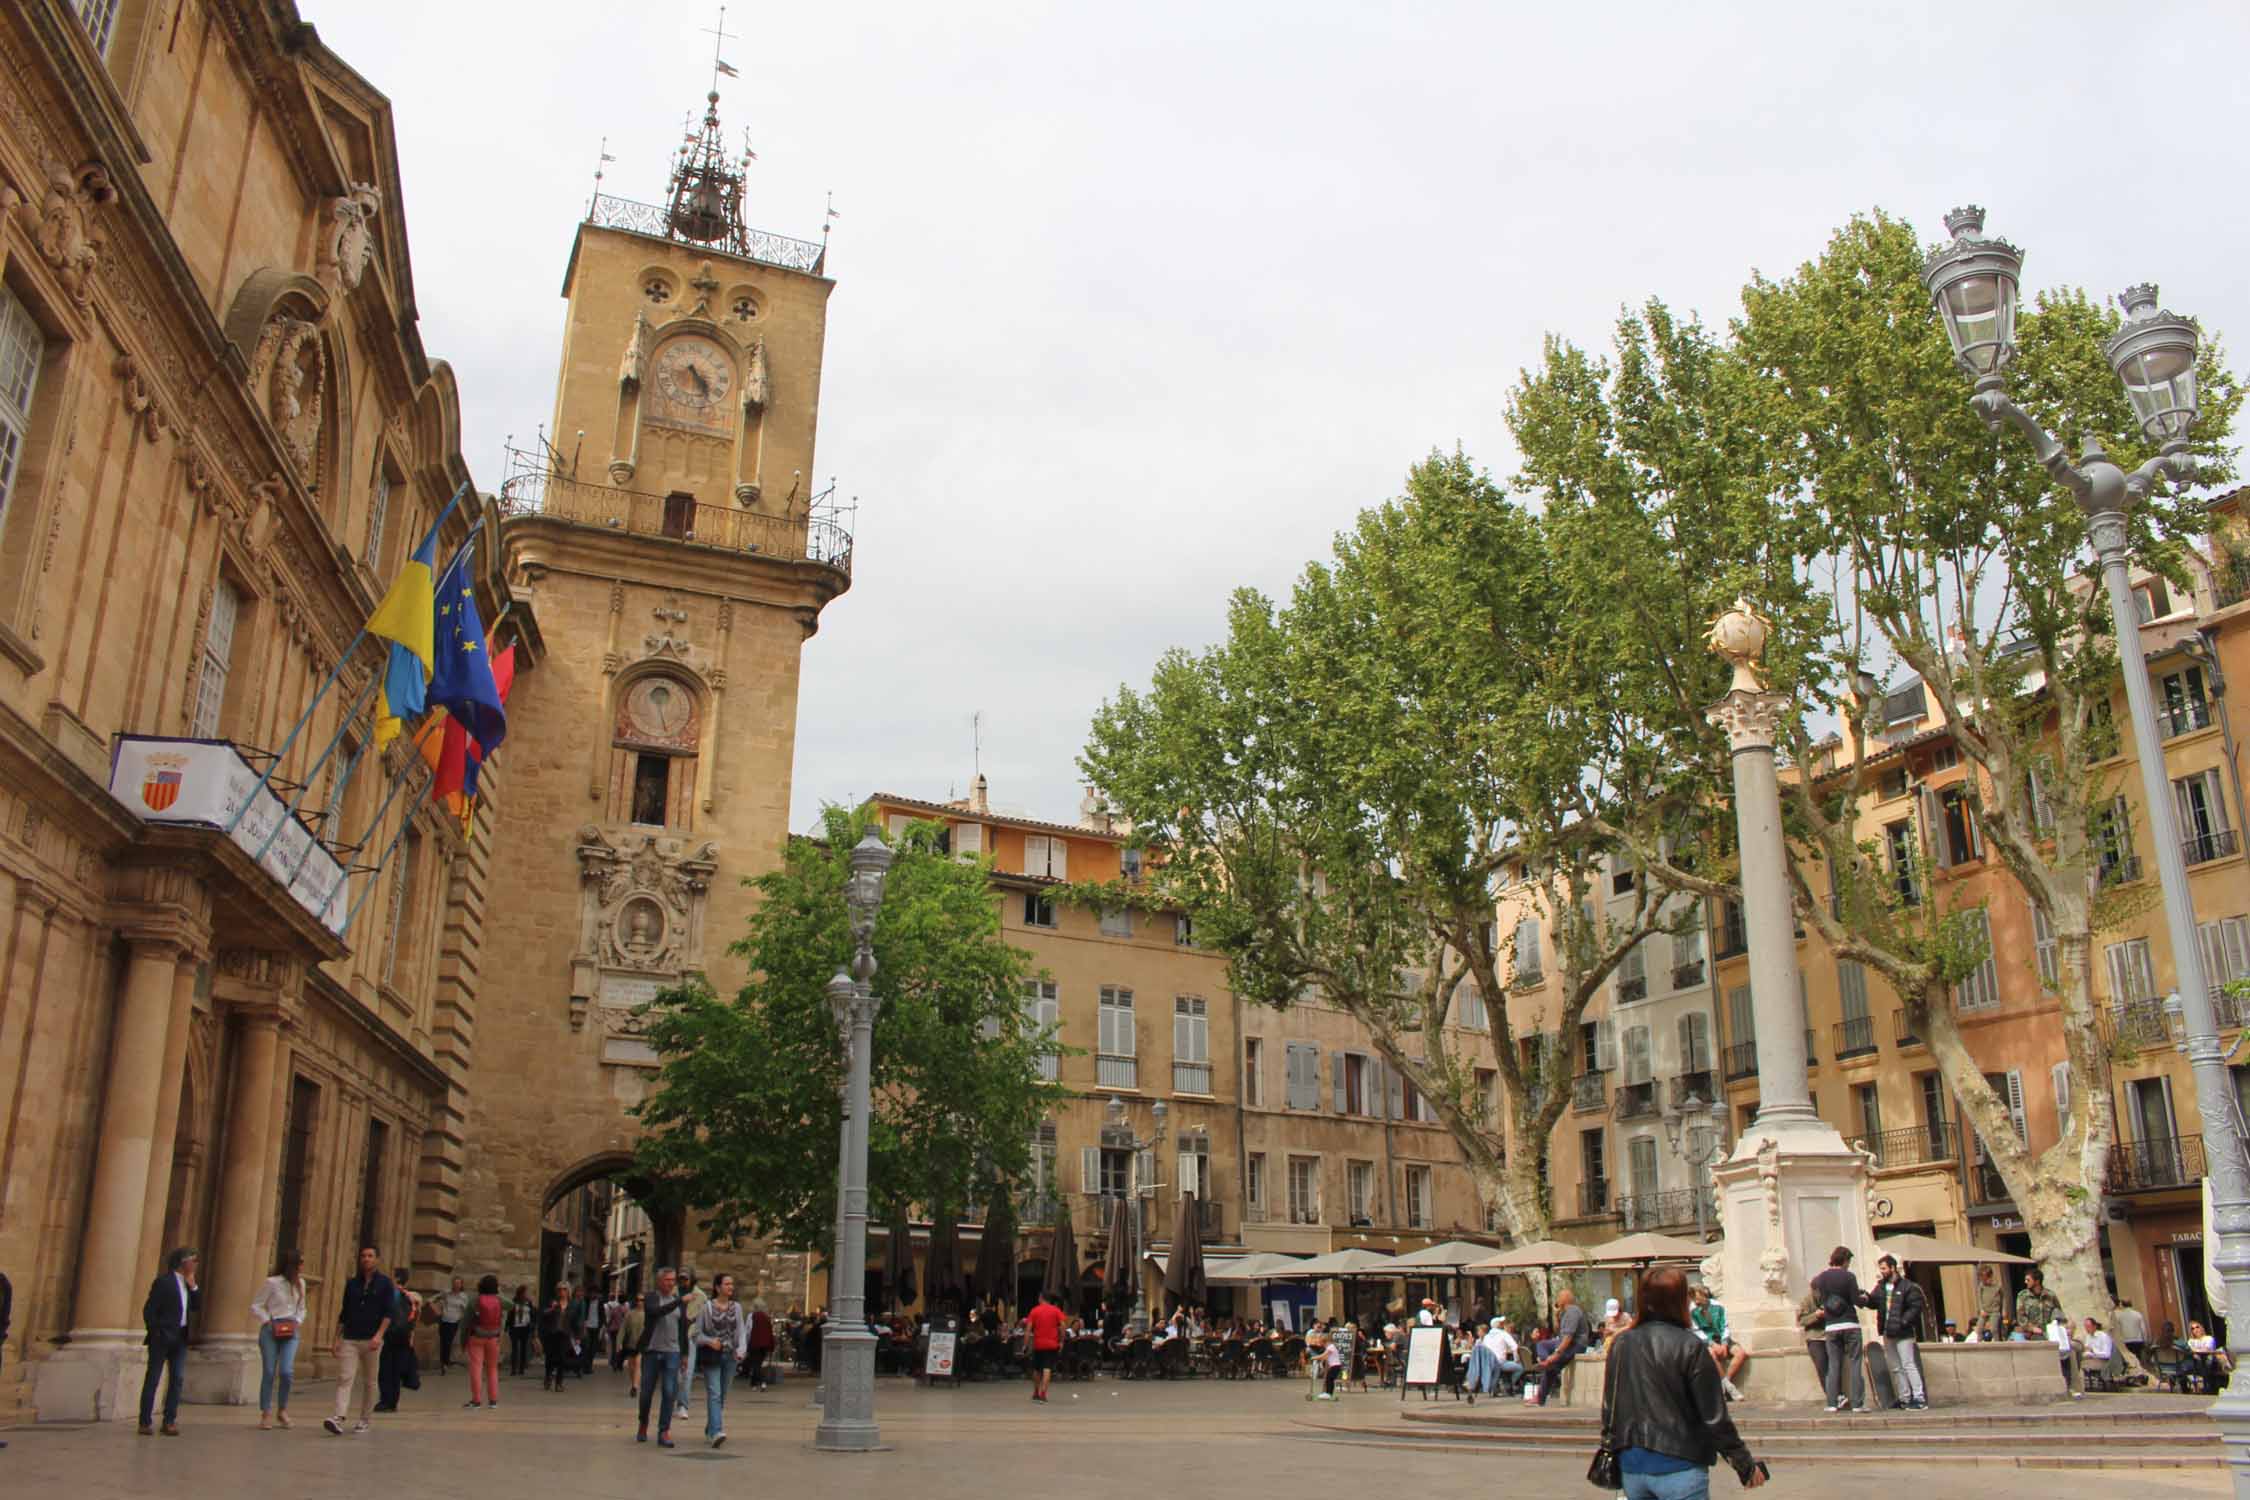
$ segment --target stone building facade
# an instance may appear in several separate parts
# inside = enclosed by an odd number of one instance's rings
[[[0,1256],[15,1291],[0,1410],[79,1420],[117,1415],[138,1384],[141,1297],[167,1245],[200,1247],[205,1297],[189,1380],[198,1399],[244,1400],[258,1381],[249,1303],[279,1244],[299,1248],[323,1308],[366,1237],[390,1260],[442,1265],[451,1248],[486,862],[451,820],[382,793],[414,760],[406,744],[374,751],[365,689],[381,655],[354,637],[404,553],[466,485],[452,375],[420,345],[388,103],[280,4],[236,0],[29,0],[0,10],[0,833]],[[340,667],[340,679],[278,763],[276,787],[306,784],[302,809],[342,858],[291,828],[274,853],[183,813],[239,797]],[[440,532],[448,550],[493,522],[472,488]],[[489,567],[476,581],[486,619],[506,611],[507,587]],[[287,821],[256,797],[245,830]]]

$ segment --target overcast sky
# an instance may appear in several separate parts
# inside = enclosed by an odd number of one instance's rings
[[[1974,200],[2027,252],[2026,286],[2160,281],[2166,302],[2240,348],[2250,317],[2240,131],[2228,116],[2250,40],[2250,6],[2227,3],[1859,4],[1592,4],[872,3],[730,6],[722,118],[757,147],[746,212],[757,227],[817,239],[827,191],[838,208],[817,478],[859,499],[855,580],[805,648],[792,827],[879,789],[935,799],[967,792],[976,710],[995,803],[1042,818],[1072,820],[1081,794],[1073,761],[1093,711],[1169,646],[1209,644],[1237,585],[1278,592],[1429,449],[1458,444],[1500,475],[1513,471],[1503,400],[1548,333],[1601,346],[1620,306],[1654,294],[1722,321],[1751,268],[1788,272],[1853,213],[1881,205],[1937,239],[1944,210]],[[460,373],[467,457],[481,487],[498,488],[505,435],[526,441],[551,408],[564,262],[606,133],[610,193],[656,202],[682,121],[707,89],[714,5],[300,0],[326,41],[393,99],[424,343]]]

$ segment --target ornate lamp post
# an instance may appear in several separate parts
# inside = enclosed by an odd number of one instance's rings
[[[2216,1264],[2226,1285],[2230,1307],[2250,1310],[2250,1170],[2236,1126],[2235,1099],[2206,976],[2181,841],[2130,583],[2127,517],[2160,478],[2179,479],[2187,472],[2188,436],[2198,416],[2195,366],[2199,337],[2193,324],[2159,308],[2154,284],[2134,285],[2122,294],[2126,322],[2103,346],[2148,439],[2158,444],[2159,454],[2128,474],[2108,458],[2097,438],[2086,439],[2078,463],[2008,394],[2006,368],[2011,364],[2021,251],[2003,240],[1983,236],[1984,210],[1970,205],[1945,216],[1953,241],[1930,254],[1923,278],[1943,321],[1958,362],[1974,382],[1971,404],[1995,432],[2012,426],[2028,440],[2040,464],[2082,507],[2110,602],[2175,967],[2180,1015],[2207,1142],[2214,1224],[2220,1243]],[[2238,1372],[2250,1352],[2250,1315],[2229,1318],[2228,1344],[2238,1373],[2212,1409],[2227,1443],[2238,1496],[2250,1497],[2250,1392]]]
[[[1155,1129],[1148,1138],[1136,1138],[1129,1133],[1127,1109],[1122,1097],[1111,1095],[1106,1106],[1105,1116],[1111,1130],[1122,1135],[1137,1158],[1145,1152],[1154,1160],[1167,1135],[1168,1104],[1160,1098],[1151,1105]],[[1142,1210],[1142,1200],[1154,1200],[1158,1185],[1151,1179],[1135,1183],[1134,1217],[1136,1237],[1133,1271],[1134,1306],[1128,1326],[1136,1330],[1147,1327],[1148,1312],[1139,1264],[1140,1240],[1148,1214]],[[1154,1174],[1140,1174],[1147,1179]]]
[[[1726,1108],[1716,1099],[1707,1104],[1692,1091],[1683,1102],[1666,1108],[1661,1121],[1670,1151],[1690,1168],[1699,1240],[1709,1240],[1710,1195],[1703,1184],[1705,1169],[1725,1153]]]
[[[873,1409],[875,1338],[865,1318],[865,1262],[868,1195],[867,1179],[872,1027],[878,1007],[871,983],[877,967],[872,942],[887,872],[896,856],[872,829],[851,851],[846,897],[855,952],[848,972],[839,971],[826,986],[830,1004],[849,1051],[840,1146],[838,1223],[831,1290],[832,1318],[823,1336],[822,1416],[815,1433],[815,1449],[828,1452],[869,1452],[882,1448]]]

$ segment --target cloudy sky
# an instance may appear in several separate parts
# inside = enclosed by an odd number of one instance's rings
[[[1511,471],[1504,396],[1547,332],[1600,345],[1621,305],[1652,294],[1723,320],[1750,268],[1787,272],[1853,213],[1881,205],[1937,237],[1947,207],[1976,200],[2027,253],[2027,285],[2080,284],[2104,293],[2147,277],[2241,354],[2250,323],[2239,138],[2224,119],[2250,29],[2240,3],[2047,3],[1475,4],[1024,3],[744,5],[728,10],[723,118],[755,139],[748,217],[760,228],[817,238],[827,192],[839,211],[817,477],[860,501],[856,579],[805,651],[792,827],[877,789],[936,798],[967,791],[976,711],[996,804],[1067,820],[1080,799],[1073,760],[1092,712],[1168,647],[1211,642],[1233,587],[1279,590],[1427,450],[1459,444],[1496,473]],[[460,371],[469,463],[484,488],[498,487],[504,438],[526,440],[550,408],[564,260],[606,134],[610,192],[656,201],[682,120],[707,88],[715,4],[300,0],[326,41],[393,98],[425,342]]]

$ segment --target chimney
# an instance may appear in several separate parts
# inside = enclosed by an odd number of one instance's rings
[[[980,771],[973,780],[970,801],[970,811],[982,815],[989,815],[988,783],[986,778]]]

